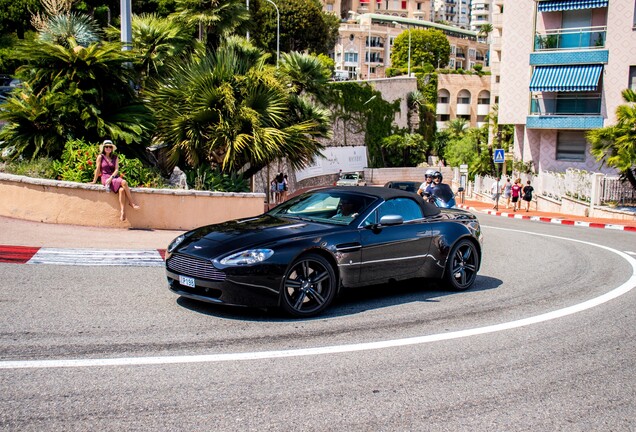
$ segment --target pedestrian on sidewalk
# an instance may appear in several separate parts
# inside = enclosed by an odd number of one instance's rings
[[[501,191],[500,184],[500,177],[497,177],[491,186],[491,192],[492,198],[495,204],[492,209],[496,209],[498,205],[498,201],[500,196]]]
[[[521,209],[521,202],[520,202],[522,191],[521,179],[517,178],[511,188],[511,198],[513,205],[513,211],[515,211],[516,212],[518,208]]]
[[[531,186],[531,182],[529,179],[526,186],[524,186],[523,191],[523,195],[522,199],[526,202],[526,212],[530,211],[529,210],[531,200],[532,202],[533,187]]]
[[[133,209],[137,210],[141,207],[133,201],[130,189],[126,180],[122,179],[119,174],[119,160],[116,152],[116,147],[111,140],[104,140],[100,147],[100,152],[96,160],[96,167],[92,183],[96,183],[99,177],[103,185],[109,190],[119,195],[120,211],[120,220],[125,222],[126,218],[125,207],[126,200]]]
[[[503,186],[502,188],[503,194],[503,196],[506,200],[506,209],[508,209],[510,205],[511,197],[511,193],[512,183],[510,177],[507,177],[506,181]]]

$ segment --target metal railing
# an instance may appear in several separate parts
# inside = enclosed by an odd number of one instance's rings
[[[601,203],[604,204],[631,205],[636,205],[636,191],[629,182],[624,182],[616,177],[605,177],[602,182],[601,195]]]
[[[558,94],[554,97],[549,97],[534,95],[531,103],[530,114],[537,115],[601,115],[601,96],[595,93],[588,95],[575,95],[571,96]]]
[[[535,32],[535,44],[534,51],[558,50],[562,50],[588,48],[605,48],[607,26],[595,26],[593,27],[585,27],[573,29],[555,29],[547,30],[541,33]]]

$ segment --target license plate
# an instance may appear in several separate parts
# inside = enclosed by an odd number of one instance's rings
[[[188,287],[195,288],[195,279],[191,277],[188,277],[180,275],[179,278],[179,282],[180,284]]]

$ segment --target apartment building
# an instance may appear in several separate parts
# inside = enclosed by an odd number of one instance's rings
[[[474,31],[479,31],[483,25],[492,24],[492,0],[472,0],[471,6],[470,19],[470,29]]]
[[[485,71],[488,67],[488,54],[489,48],[484,38],[474,31],[466,30],[455,27],[412,18],[406,18],[383,14],[358,14],[352,11],[349,20],[341,24],[339,31],[339,38],[333,52],[333,56],[337,70],[344,70],[348,71],[350,79],[369,79],[384,78],[386,69],[391,66],[390,57],[393,41],[401,32],[416,29],[426,29],[433,28],[442,31],[448,38],[451,48],[451,53],[448,68],[471,70],[475,64],[483,65]]]
[[[431,19],[435,21],[440,21],[454,25],[464,29],[469,29],[471,15],[470,4],[470,0],[434,0],[432,3],[432,14]]]
[[[633,0],[496,0],[502,7],[501,61],[499,65],[500,81],[494,91],[499,97],[499,123],[515,125],[514,157],[525,162],[532,162],[536,170],[562,172],[569,168],[575,168],[598,172],[615,173],[613,169],[603,168],[590,153],[590,146],[584,137],[587,131],[616,123],[615,110],[622,103],[621,90],[636,86],[636,30],[635,4]]]

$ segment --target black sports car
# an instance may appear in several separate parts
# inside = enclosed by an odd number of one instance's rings
[[[264,307],[280,307],[291,315],[305,317],[317,314],[327,308],[341,289],[419,277],[442,279],[451,290],[466,290],[474,284],[481,261],[482,234],[478,220],[473,214],[459,209],[441,209],[424,201],[419,195],[397,189],[378,187],[333,187],[314,190],[292,198],[260,216],[201,227],[183,234],[171,242],[166,253],[166,269],[170,289],[181,296],[212,303]]]

